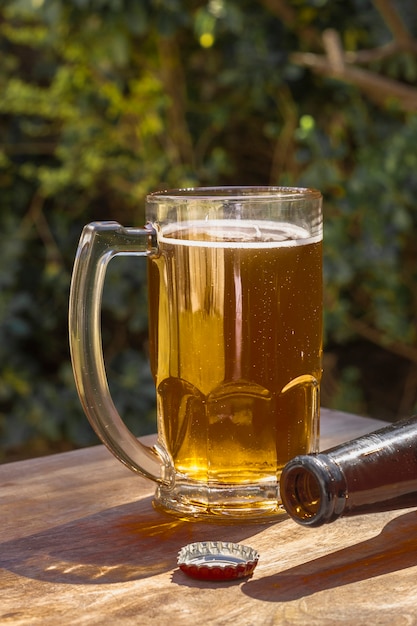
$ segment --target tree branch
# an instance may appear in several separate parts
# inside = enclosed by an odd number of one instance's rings
[[[400,52],[409,52],[417,55],[417,41],[413,39],[396,8],[391,0],[373,0],[375,8],[380,14],[394,38],[391,42],[373,49],[353,52],[344,51],[340,36],[334,29],[327,29],[321,34],[313,27],[300,26],[297,21],[297,11],[291,6],[287,0],[261,0],[263,5],[272,13],[284,23],[286,27],[297,34],[303,45],[318,46],[324,48],[325,55],[301,52],[297,52],[290,55],[290,59],[294,64],[306,67],[321,74],[356,86],[378,105],[385,105],[391,101],[402,110],[408,112],[415,112],[417,108],[417,89],[413,87],[363,68],[358,68],[356,64],[364,64],[388,58]]]
[[[396,41],[408,48],[411,44],[415,51],[417,45],[412,38],[408,30],[391,0],[373,0],[374,5],[381,15]]]
[[[367,70],[346,63],[342,68],[336,67],[336,69],[327,56],[308,53],[294,53],[289,57],[293,63],[307,67],[321,74],[355,85],[365,92],[374,101],[378,104],[385,104],[390,101],[396,104],[400,109],[409,112],[417,111],[417,89]]]
[[[38,191],[33,194],[27,213],[22,219],[20,227],[23,239],[27,237],[33,225],[40,239],[45,247],[47,261],[62,266],[64,265],[63,256],[61,251],[53,235],[43,210],[44,209],[45,197]]]
[[[262,4],[273,14],[281,20],[286,26],[288,28],[292,30],[297,23],[297,13],[295,9],[289,5],[286,0],[261,0]]]
[[[417,350],[415,347],[399,342],[388,340],[383,332],[370,326],[361,320],[352,318],[349,319],[349,324],[354,331],[360,336],[377,345],[405,359],[417,364]]]
[[[345,66],[345,57],[340,36],[336,30],[332,29],[326,29],[323,33],[322,38],[324,47],[331,67],[334,73],[339,74],[343,74]]]
[[[168,110],[168,130],[170,142],[169,147],[174,162],[183,164],[186,163],[192,165],[194,162],[194,150],[190,132],[186,118],[186,83],[180,58],[178,43],[174,37],[159,37],[158,42],[159,52],[161,63],[161,74],[165,90],[171,101],[171,105]]]
[[[371,49],[365,49],[357,51],[345,51],[345,59],[347,63],[368,64],[376,61],[380,61],[393,56],[395,54],[402,51],[401,46],[396,41],[392,41],[384,45]]]
[[[289,30],[296,33],[299,38],[305,44],[312,46],[317,46],[321,47],[321,39],[320,32],[314,27],[310,25],[300,24],[298,19],[297,12],[288,2],[287,0],[261,0],[261,3],[286,26]]]

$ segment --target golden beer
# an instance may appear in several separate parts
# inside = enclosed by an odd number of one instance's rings
[[[158,427],[161,442],[170,454],[177,474],[187,480],[212,485],[246,485],[276,482],[284,465],[294,456],[310,452],[316,448],[322,344],[322,237],[310,237],[308,231],[292,224],[233,219],[174,223],[158,234],[158,255],[148,258],[150,347],[151,365],[157,391]]]

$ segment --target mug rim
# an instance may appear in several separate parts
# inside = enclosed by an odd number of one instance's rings
[[[230,200],[237,201],[248,201],[252,202],[270,200],[298,201],[302,199],[316,200],[320,200],[322,196],[321,192],[315,188],[282,186],[268,186],[213,186],[191,187],[159,190],[148,194],[146,198],[148,203],[164,200],[177,201],[220,201]]]

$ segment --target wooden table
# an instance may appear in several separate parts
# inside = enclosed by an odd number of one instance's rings
[[[417,623],[417,511],[405,510],[339,520],[318,530],[301,527],[285,516],[274,525],[222,526],[181,521],[154,511],[151,504],[154,485],[128,471],[101,446],[0,466],[1,513],[0,594],[0,624],[74,626],[112,624],[130,625],[147,624],[192,626],[203,624],[326,626],[335,624],[404,626]],[[260,561],[252,578],[223,584],[196,581],[186,577],[177,567],[176,560],[179,547],[204,538],[247,543],[259,551]],[[351,415],[322,410],[322,448],[378,428],[384,423]]]

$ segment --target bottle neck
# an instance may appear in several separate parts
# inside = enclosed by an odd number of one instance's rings
[[[307,455],[296,457],[285,466],[281,476],[281,497],[285,508],[289,515],[302,525],[313,527],[331,522],[343,514],[346,506],[347,496],[347,487],[345,477],[339,465],[326,455],[322,454],[307,456]]]
[[[317,455],[305,455],[296,457],[283,468],[280,482],[281,496],[285,509],[294,520],[305,526],[316,526],[333,521],[341,515],[355,515],[417,506],[417,415],[411,418],[391,425],[369,434],[347,442]]]

